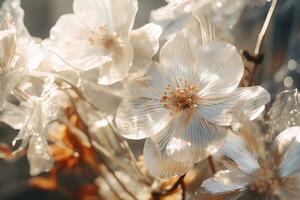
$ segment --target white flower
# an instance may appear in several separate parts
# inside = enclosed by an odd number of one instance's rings
[[[237,122],[239,117],[244,116],[248,118],[252,118],[261,112],[263,107],[270,99],[269,93],[260,86],[248,87],[238,87],[244,71],[243,62],[235,47],[226,43],[216,42],[203,45],[188,30],[179,33],[171,40],[165,44],[160,53],[160,64],[154,64],[143,78],[132,82],[129,87],[131,95],[122,101],[117,113],[116,122],[118,129],[123,136],[130,139],[152,138],[147,140],[144,149],[144,153],[146,164],[151,171],[153,175],[164,177],[183,174],[192,164],[204,158],[216,150],[216,144],[222,140],[226,132],[226,127],[230,126]],[[173,165],[171,169],[168,163]]]
[[[9,109],[13,107],[9,106],[4,108],[8,96],[19,83],[22,79],[22,77],[25,73],[38,67],[43,58],[43,52],[40,46],[29,34],[23,22],[24,12],[20,6],[20,0],[8,0],[4,2],[0,12],[1,19],[0,36],[0,89],[1,93],[0,100],[0,109]]]
[[[18,38],[18,39],[22,38],[23,39],[27,39],[27,40],[32,37],[31,36],[28,31],[24,24],[24,11],[21,6],[21,0],[5,0],[2,5],[0,12],[0,16],[3,17],[9,13],[12,17],[15,23],[16,30]]]
[[[189,22],[195,17],[202,17],[207,18],[211,21],[214,26],[218,31],[217,33],[219,38],[226,39],[227,41],[232,39],[230,30],[231,30],[238,19],[242,11],[245,6],[251,4],[258,3],[257,1],[237,0],[165,0],[169,3],[164,7],[160,8],[151,12],[151,21],[158,24],[162,26],[164,31],[163,37],[167,37],[176,32],[186,27]],[[260,0],[259,3],[266,2],[266,0]]]
[[[135,17],[138,8],[136,0],[74,0],[73,5],[74,14],[62,15],[50,32],[50,41],[46,41],[45,45],[53,51],[61,60],[60,64],[54,70],[62,70],[72,67],[78,70],[85,71],[94,69],[98,69],[98,84],[109,85],[124,79],[132,67],[132,73],[137,73],[138,68],[148,68],[152,57],[158,49],[158,39],[161,33],[161,28],[153,24],[149,24],[137,30],[132,31]]]
[[[22,140],[21,144],[17,151],[17,152],[24,149],[29,145],[27,155],[29,160],[30,166],[30,171],[31,175],[36,175],[42,172],[48,171],[52,168],[53,164],[52,156],[49,150],[47,139],[48,134],[47,129],[48,124],[58,119],[60,111],[59,99],[63,94],[59,91],[54,83],[52,78],[48,78],[44,84],[42,90],[42,94],[39,96],[31,96],[27,101],[21,102],[21,107],[23,110],[23,125],[20,129],[20,131],[16,138],[14,139],[13,144],[15,144],[18,140]],[[12,118],[10,119],[15,121],[19,119],[18,117],[14,119]]]
[[[233,192],[235,196],[228,199],[245,200],[245,199],[258,200],[294,200],[299,199],[299,190],[300,176],[299,172],[300,161],[299,157],[300,149],[299,137],[300,127],[292,127],[285,130],[278,135],[272,145],[272,149],[264,148],[263,140],[251,143],[251,137],[243,138],[234,134],[230,134],[224,143],[221,155],[230,159],[229,169],[220,171],[210,178],[203,182],[202,186],[206,191],[214,194],[219,193],[224,193]],[[256,149],[254,145],[257,145],[261,148]],[[265,149],[259,152],[258,149]]]
[[[0,108],[2,108],[9,94],[16,85],[18,80],[19,79],[24,68],[24,60],[18,55],[16,51],[17,47],[17,40],[16,31],[11,17],[8,15],[1,21],[0,28],[0,89],[1,93],[0,100]]]

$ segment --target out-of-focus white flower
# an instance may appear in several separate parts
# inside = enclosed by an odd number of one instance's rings
[[[12,17],[15,23],[16,30],[19,41],[20,39],[20,38],[29,40],[27,39],[31,38],[31,37],[27,29],[24,24],[24,11],[21,6],[21,0],[5,0],[2,5],[0,12],[0,16],[3,17],[9,13]]]
[[[58,119],[60,111],[59,99],[62,94],[54,83],[51,77],[43,86],[42,94],[39,96],[31,96],[26,102],[21,102],[21,106],[23,109],[24,114],[23,124],[18,135],[14,140],[13,145],[19,140],[23,141],[17,151],[19,151],[25,148],[29,145],[27,155],[29,160],[30,166],[30,174],[35,175],[45,171],[49,171],[53,167],[53,162],[51,154],[49,151],[47,140],[47,128],[48,124]],[[18,118],[14,119],[18,121]]]
[[[217,30],[218,36],[223,39],[231,40],[231,35],[230,31],[238,19],[242,11],[246,5],[251,4],[257,3],[257,1],[237,0],[167,0],[168,4],[166,6],[153,11],[152,10],[151,17],[151,21],[158,24],[162,26],[164,31],[163,37],[167,37],[172,34],[184,28],[191,19],[195,17],[204,17],[210,19],[212,23]],[[259,2],[266,2],[266,0],[263,0]]]
[[[214,194],[221,193],[235,192],[236,196],[229,199],[244,200],[294,200],[299,199],[299,190],[300,176],[299,172],[300,166],[300,160],[299,156],[300,150],[299,135],[300,131],[300,127],[292,127],[285,130],[278,135],[274,141],[272,149],[264,149],[264,151],[257,151],[253,145],[249,143],[249,138],[245,138],[233,134],[229,135],[221,149],[221,155],[229,158],[230,162],[228,170],[220,171],[210,178],[203,182],[202,186],[206,191]],[[259,143],[254,143],[260,147],[264,148],[263,140]]]
[[[54,69],[60,71],[71,67],[81,71],[86,71],[98,68],[98,84],[109,85],[124,79],[128,73],[132,73],[131,75],[139,74],[139,68],[147,68],[150,64],[151,59],[158,49],[158,39],[162,31],[160,27],[154,24],[148,24],[136,30],[132,30],[136,14],[138,8],[136,0],[74,0],[73,7],[74,13],[61,16],[51,31],[50,36],[50,40],[45,41],[45,46],[51,49],[59,58],[60,64]]]
[[[263,107],[270,99],[269,93],[260,86],[248,87],[238,87],[244,71],[243,62],[235,47],[227,43],[215,42],[203,45],[203,40],[197,40],[191,32],[185,30],[179,33],[164,45],[160,53],[160,64],[154,63],[143,78],[133,81],[129,86],[130,96],[122,101],[117,113],[116,122],[118,129],[123,136],[130,139],[141,139],[151,137],[146,142],[144,149],[145,162],[153,175],[164,177],[183,174],[193,163],[198,161],[215,151],[217,145],[225,135],[227,126],[230,126],[237,122],[239,117],[251,118],[261,112]]]
[[[17,47],[17,41],[16,30],[13,24],[12,18],[8,15],[1,21],[0,30],[0,88],[1,92],[0,101],[0,108],[2,108],[8,96],[12,89],[16,86],[17,82],[20,77],[22,72],[24,69],[24,60],[18,55],[16,51]]]
[[[0,103],[0,107],[3,107],[8,95],[12,92],[13,88],[20,82],[22,76],[26,72],[32,69],[36,69],[39,65],[43,58],[43,52],[41,48],[29,34],[23,22],[24,12],[20,5],[20,0],[8,0],[4,2],[0,11],[1,20],[0,41],[0,61],[0,80],[1,84],[0,88],[1,92]]]

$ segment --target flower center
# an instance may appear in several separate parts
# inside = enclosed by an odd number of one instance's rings
[[[186,81],[182,82],[180,79],[180,83],[176,85],[176,88],[174,88],[169,85],[167,87],[165,93],[165,95],[161,97],[161,102],[165,108],[172,111],[173,112],[177,112],[183,110],[191,109],[195,109],[198,105],[200,100],[200,98],[198,94],[199,92],[199,88],[195,85],[191,84]]]
[[[108,54],[115,50],[116,49],[122,46],[122,42],[120,37],[119,37],[117,33],[113,32],[111,32],[105,25],[100,27],[99,27],[94,30],[90,32],[88,39],[91,45],[94,46],[99,47],[104,54]]]
[[[273,195],[275,191],[278,187],[280,183],[280,181],[276,172],[273,168],[275,167],[271,165],[269,165],[265,163],[266,164],[262,164],[260,169],[255,173],[254,180],[250,186],[250,189],[254,192],[261,194],[266,194]]]

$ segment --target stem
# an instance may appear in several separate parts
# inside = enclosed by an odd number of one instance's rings
[[[255,57],[258,57],[256,58],[263,56],[261,55],[262,49],[262,45],[267,34],[267,32],[269,28],[273,17],[277,6],[278,4],[278,0],[273,0],[270,7],[266,17],[265,21],[261,30],[258,36],[258,37],[256,45],[254,52]],[[258,67],[259,64],[257,63],[254,64],[253,73],[251,74],[255,75],[257,71]]]
[[[270,7],[263,25],[261,30],[258,36],[256,44],[254,51],[254,54],[249,53],[248,51],[244,50],[242,52],[243,57],[248,61],[253,63],[253,67],[252,70],[248,69],[249,73],[249,76],[251,76],[251,80],[249,84],[256,84],[255,81],[253,81],[259,65],[262,63],[263,59],[262,49],[262,45],[264,41],[266,36],[272,20],[276,9],[278,4],[278,0],[272,0]]]
[[[180,176],[176,182],[174,183],[170,189],[165,190],[157,192],[153,192],[152,195],[154,200],[159,200],[161,196],[167,196],[174,192],[180,185],[182,189],[182,195],[184,200],[185,196],[185,190],[184,179],[186,175],[185,173],[184,175]]]
[[[254,52],[255,55],[257,56],[261,54],[262,46],[263,41],[270,26],[270,23],[274,14],[274,12],[277,6],[278,0],[273,0],[270,7],[266,17],[265,21],[261,30],[258,36],[257,42],[256,45]]]
[[[216,171],[213,160],[212,156],[209,156],[208,159],[208,163],[212,173],[215,174],[216,172]]]

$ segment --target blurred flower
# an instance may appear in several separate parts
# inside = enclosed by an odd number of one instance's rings
[[[300,140],[299,135],[300,131],[300,127],[293,127],[285,130],[278,135],[274,141],[272,148],[268,150],[263,143],[263,141],[252,143],[248,141],[253,141],[253,138],[245,138],[233,134],[229,135],[221,149],[221,155],[225,157],[229,162],[227,164],[228,170],[219,171],[211,178],[203,182],[202,186],[206,191],[214,194],[221,193],[235,192],[236,196],[229,199],[244,200],[295,200],[299,198],[299,183],[300,179],[299,172],[300,160],[298,156],[300,149]],[[262,151],[258,151],[256,147],[265,149]]]
[[[2,110],[3,105],[12,89],[14,88],[19,77],[24,68],[23,64],[23,60],[16,54],[17,42],[16,31],[11,17],[8,15],[1,21],[0,30],[0,63],[0,91],[1,89],[0,106]]]
[[[23,109],[23,114],[24,118],[23,121],[23,125],[13,142],[14,146],[18,140],[22,140],[21,144],[16,152],[21,151],[29,145],[27,154],[30,164],[30,174],[35,175],[45,171],[49,171],[53,167],[53,162],[52,157],[49,151],[47,140],[47,126],[52,122],[58,119],[60,111],[61,106],[60,105],[59,100],[63,95],[63,93],[59,91],[53,81],[53,77],[45,80],[45,82],[43,85],[42,94],[39,96],[32,96],[28,97],[27,101],[21,102],[21,106]],[[18,118],[16,115],[17,119],[11,118],[12,122],[11,123],[17,122]]]
[[[116,121],[118,129],[123,136],[130,139],[139,139],[148,138],[144,148],[145,161],[148,168],[153,175],[167,177],[185,173],[192,165],[209,155],[216,150],[217,145],[225,135],[227,127],[236,123],[240,117],[253,118],[263,111],[264,106],[270,99],[268,92],[261,87],[257,86],[243,88],[238,86],[244,71],[242,59],[234,46],[226,43],[215,42],[204,45],[201,40],[197,40],[188,30],[179,33],[171,40],[165,44],[160,53],[160,64],[154,63],[143,78],[135,80],[129,85],[130,95],[122,101],[117,112]]]
[[[96,69],[97,76],[99,84],[109,85],[124,79],[129,72],[132,75],[140,73],[139,70],[147,69],[151,62],[152,57],[159,48],[158,39],[161,33],[161,28],[154,24],[148,24],[136,30],[132,30],[135,17],[138,7],[136,0],[74,0],[73,7],[74,13],[61,16],[51,31],[50,36],[50,40],[46,40],[44,43],[46,47],[51,49],[59,58],[59,65],[54,69],[60,71],[71,67],[81,71],[86,71]]]
[[[267,1],[267,0],[250,1],[242,0],[166,0],[168,3],[168,5],[159,9],[152,11],[151,16],[151,21],[158,24],[162,26],[164,31],[163,37],[167,37],[172,34],[184,28],[193,18],[204,17],[209,19],[217,30],[218,37],[230,41],[231,39],[231,30],[237,21],[242,11],[246,5],[253,4],[257,5]]]
[[[300,103],[300,95],[298,90],[296,89],[292,89],[294,90],[286,90],[279,93],[276,97],[275,101],[270,109],[268,113],[270,126],[271,127],[274,134],[277,134],[289,127],[295,126],[299,126],[300,124],[300,117],[299,113],[300,109],[299,105]]]
[[[0,103],[0,110],[13,108],[8,105],[4,105],[6,102],[8,96],[21,80],[23,75],[29,70],[34,69],[38,67],[43,58],[43,53],[39,45],[33,40],[29,34],[27,34],[26,29],[20,18],[23,17],[23,11],[20,7],[20,1],[12,0],[5,1],[0,11],[2,17],[0,31],[0,61],[1,59],[0,68],[0,88],[1,92]],[[15,24],[15,19],[18,19],[17,24]]]

